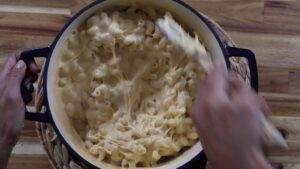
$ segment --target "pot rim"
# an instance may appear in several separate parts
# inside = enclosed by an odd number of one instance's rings
[[[94,165],[84,158],[74,149],[69,145],[57,127],[57,126],[54,120],[53,120],[49,104],[47,89],[48,73],[49,65],[51,58],[53,52],[58,42],[68,27],[82,14],[94,6],[103,2],[108,1],[106,0],[96,0],[83,8],[69,19],[62,29],[60,31],[53,42],[49,47],[49,51],[48,56],[46,59],[45,67],[43,77],[42,77],[44,82],[43,85],[44,101],[46,108],[46,113],[55,131],[61,139],[64,144],[75,158],[77,160],[82,162],[90,168],[98,168],[98,167]],[[204,16],[195,9],[186,3],[180,0],[171,0],[191,11],[194,14],[201,19],[213,34],[219,45],[221,49],[224,56],[225,62],[228,69],[230,69],[230,64],[229,59],[230,55],[227,49],[227,44],[223,43],[215,29],[214,30],[212,26],[205,16]],[[196,159],[200,160],[199,159],[199,157],[205,161],[206,161],[203,151],[202,151],[191,160],[192,161]],[[187,165],[191,162],[189,162],[177,167],[182,167]]]

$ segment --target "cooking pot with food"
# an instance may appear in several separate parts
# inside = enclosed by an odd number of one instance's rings
[[[52,124],[56,132],[72,154],[89,168],[122,168],[109,163],[100,161],[92,155],[86,150],[84,142],[75,129],[69,117],[66,113],[62,113],[61,109],[62,105],[62,98],[57,97],[55,85],[59,69],[61,53],[64,49],[64,43],[71,34],[96,12],[100,10],[110,10],[127,8],[133,5],[141,6],[145,6],[162,11],[169,11],[177,21],[200,36],[199,38],[209,52],[213,60],[222,60],[229,70],[230,66],[229,57],[243,57],[248,60],[251,78],[251,85],[257,92],[258,88],[258,81],[257,68],[255,56],[250,50],[228,46],[222,42],[220,38],[208,21],[206,17],[199,13],[190,6],[179,0],[153,0],[149,1],[131,0],[97,0],[84,8],[72,17],[68,23],[64,27],[57,36],[53,43],[48,47],[26,51],[21,54],[21,59],[26,62],[37,57],[42,57],[46,58],[44,73],[42,76],[43,80],[44,104],[47,110],[43,113],[26,111],[25,118],[29,120],[48,123]],[[202,152],[203,149],[199,141],[191,147],[181,152],[175,157],[163,161],[151,168],[163,169],[168,168],[190,168],[195,164],[205,161],[205,158]],[[22,88],[24,102],[28,103],[31,99],[25,88]]]

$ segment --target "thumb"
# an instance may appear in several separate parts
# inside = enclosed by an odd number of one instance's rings
[[[21,84],[26,72],[26,65],[24,61],[23,60],[19,60],[21,61],[18,61],[16,65],[11,70],[8,75],[8,85],[7,87],[11,88],[15,88],[11,90],[17,89],[20,89]],[[17,91],[19,90],[15,90]]]

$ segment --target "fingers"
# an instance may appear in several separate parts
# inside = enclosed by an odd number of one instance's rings
[[[263,114],[264,110],[262,106],[265,108],[265,105],[261,105],[260,100],[259,102],[258,96],[249,86],[235,75],[231,74],[229,78],[230,88],[230,99],[236,106],[237,109],[240,109],[245,110],[241,112],[249,112],[249,117],[254,117],[258,122],[264,116]]]
[[[26,72],[26,63],[25,65],[24,61],[20,60],[11,70],[7,76],[6,89],[9,93],[12,98],[21,98],[21,94],[20,89],[21,84]]]
[[[250,87],[250,86],[245,83],[245,82],[240,79],[234,74],[231,73],[228,79],[229,79],[229,83],[230,89],[229,88],[230,97],[237,97],[239,100],[239,98],[243,98],[248,100],[254,104],[254,103],[256,104],[258,102],[257,95]]]
[[[4,78],[8,75],[11,70],[15,65],[17,61],[16,58],[16,56],[11,56],[13,57],[8,57],[0,74],[0,76]]]
[[[202,79],[198,86],[197,95],[197,104],[200,104],[209,97],[210,98],[214,99],[218,99],[227,98],[227,91],[226,91],[228,87],[227,76],[227,72],[226,68],[222,62],[218,62],[215,66],[215,69],[210,72],[205,79]]]
[[[229,96],[231,101],[237,104],[242,104],[241,102],[253,102],[252,95],[251,91],[249,90],[248,89],[246,84],[238,78],[235,74],[231,73],[230,74],[228,79],[230,88],[229,91]],[[243,103],[244,104],[246,103]]]
[[[245,82],[238,78],[238,76],[232,72],[231,72],[228,79],[230,86],[230,91],[233,92],[244,93],[248,93],[252,90],[251,89]]]
[[[215,65],[215,69],[210,72],[205,79],[202,79],[199,83],[197,91],[196,101],[194,103],[191,112],[194,120],[200,119],[208,114],[209,114],[210,117],[209,111],[210,113],[210,110],[215,109],[219,107],[218,105],[223,105],[229,103],[227,91],[228,87],[227,70],[223,63],[219,62]]]
[[[254,102],[260,106],[261,112],[262,112],[266,115],[264,116],[270,116],[272,113],[269,107],[263,97],[260,96],[253,92],[249,86],[247,85],[236,76],[231,74],[229,77],[229,81],[231,88],[230,93],[231,91],[231,95],[237,94],[239,97],[244,96],[245,99],[251,99],[254,105]]]
[[[233,77],[230,77],[230,83],[232,87],[232,98],[231,100],[238,106],[236,107],[242,106],[242,107],[238,109],[245,110],[240,112],[250,112],[246,115],[251,115],[252,113],[252,116],[248,116],[248,120],[252,117],[257,124],[255,125],[257,128],[257,132],[260,131],[260,136],[262,147],[266,148],[271,146],[278,145],[284,147],[284,140],[279,137],[273,126],[269,124],[265,117],[271,114],[271,111],[264,99],[256,94],[251,88],[240,80],[235,76],[231,76]],[[270,142],[273,140],[275,142]]]
[[[212,93],[217,94],[226,95],[227,94],[228,82],[228,75],[227,70],[225,66],[222,62],[217,62],[213,71],[209,74],[208,75],[206,81],[207,79],[207,81],[209,92],[214,92]]]
[[[266,117],[267,115],[267,117],[272,115],[272,112],[264,98],[262,96],[258,96],[257,98],[262,110],[265,115]]]

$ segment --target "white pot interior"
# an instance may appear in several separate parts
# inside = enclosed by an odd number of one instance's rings
[[[216,60],[218,58],[223,60],[225,65],[224,56],[218,42],[208,27],[198,16],[188,9],[174,1],[168,0],[153,0],[149,1],[129,0],[107,0],[94,6],[87,10],[74,20],[64,32],[57,43],[54,49],[49,63],[47,85],[48,100],[51,114],[54,122],[64,139],[71,147],[74,150],[82,157],[95,166],[102,168],[119,168],[103,162],[100,162],[86,151],[83,141],[77,133],[71,123],[67,115],[64,111],[64,107],[63,102],[59,96],[59,90],[56,86],[57,82],[57,78],[60,52],[64,42],[71,32],[84,22],[87,18],[93,14],[98,10],[111,9],[124,6],[127,7],[133,4],[152,6],[164,11],[168,11],[182,24],[200,35],[200,38],[205,45],[207,49]],[[182,154],[175,158],[167,162],[161,164],[155,168],[159,169],[172,168],[177,168],[187,163],[203,150],[200,141],[191,148],[187,150]]]

